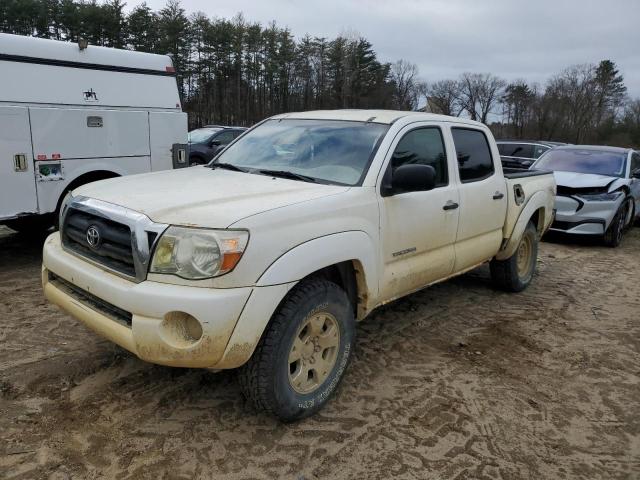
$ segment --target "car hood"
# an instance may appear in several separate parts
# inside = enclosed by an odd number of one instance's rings
[[[212,169],[202,166],[109,179],[89,184],[74,190],[73,195],[82,195],[125,207],[147,215],[154,222],[178,225],[218,228],[225,228],[242,219],[266,211],[347,191],[349,187],[325,185],[219,169]]]
[[[605,187],[619,178],[617,177],[607,176],[603,175],[579,173],[573,172],[555,171],[554,175],[557,185],[565,187],[574,188]]]

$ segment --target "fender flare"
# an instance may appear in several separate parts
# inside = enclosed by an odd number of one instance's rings
[[[283,284],[298,281],[310,274],[329,266],[346,261],[358,261],[358,268],[362,268],[361,274],[366,286],[367,299],[376,299],[378,294],[377,271],[377,257],[374,243],[369,235],[363,231],[347,231],[327,235],[310,240],[295,247],[286,252],[273,262],[260,277],[256,283],[257,287]]]
[[[526,227],[536,211],[542,209],[544,213],[544,218],[542,218],[543,225],[542,230],[537,224],[536,227],[539,234],[542,234],[547,227],[546,222],[547,213],[546,211],[549,207],[546,201],[547,197],[544,191],[539,191],[532,196],[522,210],[507,242],[499,252],[494,256],[498,260],[504,260],[512,256],[515,252]]]
[[[347,231],[316,238],[294,247],[283,254],[265,270],[256,284],[236,324],[220,361],[210,368],[219,369],[236,368],[244,364],[252,355],[270,319],[280,303],[299,280],[323,268],[345,261],[357,261],[365,279],[368,299],[377,299],[378,282],[377,284],[375,247],[370,237],[364,231]]]

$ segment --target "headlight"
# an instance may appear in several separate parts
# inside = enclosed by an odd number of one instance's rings
[[[608,193],[586,194],[580,194],[576,196],[587,201],[614,201],[619,198],[622,194],[622,192],[618,191],[616,192]]]
[[[247,231],[231,230],[212,230],[171,226],[162,235],[155,248],[150,268],[150,273],[172,274],[188,279],[195,280],[209,278],[225,274],[233,269],[240,259],[247,244],[249,235]]]

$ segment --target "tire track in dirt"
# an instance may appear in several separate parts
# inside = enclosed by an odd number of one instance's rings
[[[383,307],[359,326],[354,361],[334,399],[318,416],[293,425],[282,425],[252,410],[242,398],[232,371],[213,374],[204,371],[166,368],[147,364],[86,330],[42,299],[39,276],[41,240],[29,241],[0,228],[0,418],[0,478],[306,478],[503,478],[614,478],[637,479],[640,471],[640,342],[639,229],[630,232],[620,249],[606,249],[592,242],[549,241],[542,244],[535,284],[522,294],[511,295],[492,290],[486,267]]]

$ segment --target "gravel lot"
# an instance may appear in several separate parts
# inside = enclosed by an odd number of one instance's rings
[[[640,479],[640,227],[630,232],[619,249],[606,249],[593,242],[572,243],[559,239],[541,244],[538,275],[531,287],[521,294],[505,294],[492,289],[486,267],[383,307],[359,326],[354,362],[328,408],[315,417],[293,425],[282,425],[254,411],[243,399],[232,371],[215,374],[200,370],[174,369],[147,364],[100,338],[43,300],[39,281],[41,239],[32,242],[0,226],[0,478],[51,479],[147,478],[151,479],[272,478],[293,479],[338,478],[513,479],[608,478]]]

